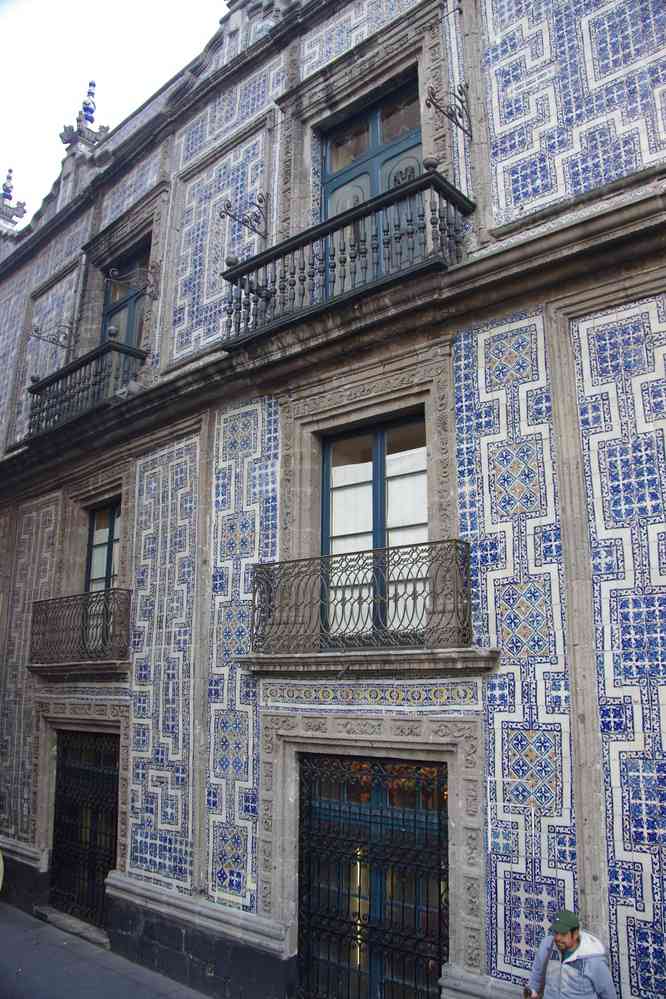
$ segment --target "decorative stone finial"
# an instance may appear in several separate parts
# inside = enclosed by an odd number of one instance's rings
[[[6,179],[2,186],[2,199],[8,202],[11,202],[13,195],[13,171],[10,167],[7,172]]]
[[[26,212],[25,206],[25,202],[17,202],[15,206],[11,204],[13,196],[13,171],[10,167],[7,172],[6,178],[2,186],[2,192],[0,200],[0,229],[5,223],[5,231],[7,226],[14,226],[17,220],[23,218]]]
[[[76,119],[76,127],[65,125],[60,137],[64,145],[71,147],[81,142],[83,146],[94,147],[109,132],[107,127],[101,126],[97,129],[93,128],[95,118],[96,106],[95,95],[96,83],[92,79],[88,84],[88,90]]]
[[[96,110],[95,93],[96,84],[94,80],[90,80],[88,86],[87,95],[82,104],[82,112],[83,118],[88,126],[92,126],[94,123],[94,114]]]

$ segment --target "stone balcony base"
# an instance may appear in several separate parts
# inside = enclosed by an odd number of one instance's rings
[[[499,649],[467,647],[455,649],[415,649],[355,650],[330,652],[287,654],[257,654],[241,657],[238,661],[256,675],[304,676],[353,677],[414,675],[419,676],[438,676],[487,673],[497,666],[499,658]]]

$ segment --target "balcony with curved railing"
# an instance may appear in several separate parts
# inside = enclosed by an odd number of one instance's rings
[[[358,670],[386,669],[386,663],[412,657],[414,664],[439,657],[440,662],[478,665],[485,656],[485,668],[494,663],[496,652],[473,648],[470,595],[470,545],[456,539],[405,546],[254,565],[249,667],[257,672],[334,671],[353,659]]]
[[[108,674],[114,678],[120,673],[126,673],[129,665],[129,634],[131,599],[131,591],[122,589],[107,589],[34,602],[32,611],[30,665],[32,671],[47,679],[62,679],[67,675],[92,676],[101,679]]]

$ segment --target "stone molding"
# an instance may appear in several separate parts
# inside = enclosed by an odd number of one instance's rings
[[[282,957],[285,951],[284,945],[286,932],[285,927],[271,919],[216,904],[207,900],[178,893],[132,877],[115,869],[108,874],[105,884],[107,894],[158,913],[166,918],[177,919],[189,924],[196,928],[222,934],[237,941]]]
[[[113,702],[54,699],[37,699],[34,705],[34,721],[32,779],[32,838],[38,850],[49,851],[51,847],[54,773],[55,754],[50,751],[54,748],[56,729],[91,731],[115,731],[119,732],[117,859],[118,868],[125,869],[128,853],[128,817],[130,718],[129,705]]]
[[[0,834],[0,850],[4,856],[19,863],[33,867],[42,873],[48,870],[48,851],[44,849],[40,849]]]
[[[252,673],[268,676],[343,676],[348,679],[357,676],[390,676],[395,678],[412,675],[429,676],[445,676],[465,671],[477,674],[486,672],[497,666],[500,650],[470,647],[457,649],[386,650],[290,654],[261,654],[239,657],[239,663],[249,668]]]
[[[75,681],[88,680],[98,682],[110,681],[115,682],[126,678],[130,669],[130,660],[100,660],[93,661],[54,663],[29,663],[27,668],[34,674],[44,681],[65,683]]]
[[[484,914],[485,910],[483,827],[484,742],[481,716],[412,717],[350,713],[281,713],[263,710],[260,717],[261,758],[258,840],[258,914],[287,927],[287,957],[297,952],[298,888],[298,752],[390,757],[448,763],[450,909],[458,915],[450,924],[450,961],[457,967],[480,976],[485,968]]]

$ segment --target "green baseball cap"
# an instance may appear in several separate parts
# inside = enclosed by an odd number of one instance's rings
[[[551,928],[552,933],[566,933],[579,928],[580,924],[579,917],[573,912],[569,910],[560,910],[555,916]]]

